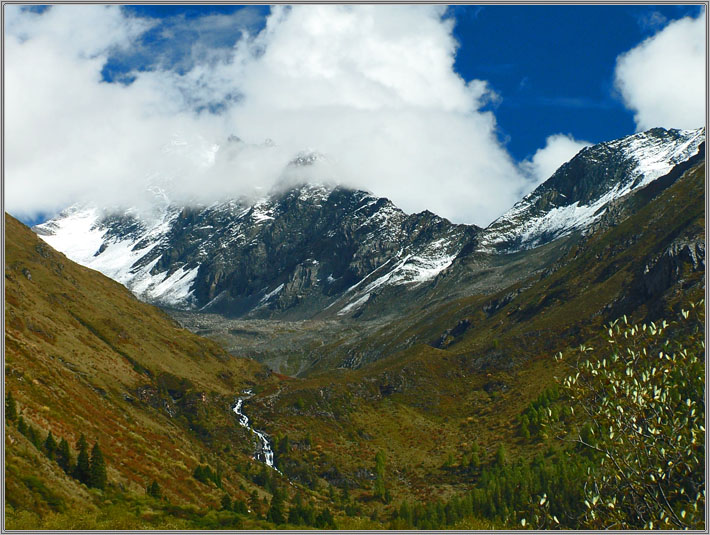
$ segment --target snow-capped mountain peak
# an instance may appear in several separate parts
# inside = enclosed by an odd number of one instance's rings
[[[93,206],[76,206],[34,229],[44,240],[76,262],[100,271],[123,284],[144,300],[172,308],[217,310],[231,314],[267,315],[296,308],[310,316],[326,309],[342,315],[358,312],[372,294],[395,286],[415,287],[431,280],[452,263],[457,254],[476,232],[477,228],[453,224],[429,213],[407,215],[387,200],[364,192],[325,184],[303,184],[284,191],[275,190],[257,201],[233,200],[196,208],[162,204],[146,219],[137,211],[108,214]]]
[[[584,230],[602,216],[610,203],[646,186],[671,171],[674,166],[688,160],[696,154],[705,139],[705,128],[681,131],[657,128],[620,139],[584,148],[571,160],[563,165],[546,181],[520,201],[485,230],[479,241],[479,251],[495,250],[509,252],[533,248],[576,231]]]

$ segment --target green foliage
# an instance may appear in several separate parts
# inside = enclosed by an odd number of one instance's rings
[[[104,458],[99,446],[98,443],[95,443],[92,450],[90,464],[89,486],[100,489],[104,489],[106,487],[107,479],[106,467]]]
[[[560,382],[565,395],[588,423],[580,429],[564,429],[583,449],[593,452],[600,458],[599,467],[591,471],[585,482],[585,509],[579,517],[580,526],[592,529],[606,528],[621,529],[678,529],[703,527],[705,507],[704,468],[705,457],[704,354],[704,305],[702,301],[681,312],[677,321],[634,325],[625,317],[610,324],[606,330],[608,347],[602,350],[581,347],[570,375]]]
[[[549,513],[560,519],[553,527],[559,527],[561,522],[580,513],[584,509],[583,500],[584,492],[582,481],[592,462],[585,457],[572,456],[567,452],[552,452],[545,458],[539,456],[531,461],[518,460],[500,465],[497,460],[482,468],[475,487],[472,491],[448,500],[412,505],[404,501],[392,515],[390,529],[408,529],[415,528],[429,530],[450,528],[465,519],[486,519],[507,525],[518,525],[521,518],[531,518],[539,508],[539,496],[554,495],[556,500]],[[572,527],[573,524],[560,527]]]
[[[146,493],[150,496],[157,499],[162,499],[162,492],[159,485],[156,480],[152,480],[151,485],[150,483],[146,489]]]
[[[500,444],[496,452],[495,461],[497,466],[501,468],[505,467],[507,460],[507,455],[503,444]]]
[[[236,513],[244,515],[248,514],[248,509],[246,504],[244,501],[235,499],[233,502],[232,506],[232,510]]]
[[[51,431],[50,430],[44,443],[44,451],[49,458],[53,460],[55,456],[57,449],[57,444],[55,440]]]
[[[222,497],[221,502],[221,506],[222,510],[232,510],[232,502],[231,498],[228,494],[224,494]]]
[[[524,438],[541,437],[545,423],[551,419],[557,421],[561,416],[566,419],[569,415],[569,411],[565,408],[556,403],[560,397],[559,387],[556,384],[543,390],[537,398],[528,405],[519,418],[519,434]]]
[[[255,489],[250,495],[249,506],[253,513],[257,516],[261,514],[262,505],[259,499],[258,494]]]
[[[59,466],[68,474],[72,473],[72,459],[71,454],[68,443],[66,439],[62,438],[59,443],[56,453],[56,461]]]
[[[314,526],[316,521],[316,512],[314,508],[310,506],[304,505],[300,494],[297,494],[295,499],[289,510],[288,519],[288,523],[298,526]]]
[[[375,457],[375,474],[376,478],[374,484],[374,495],[386,502],[385,473],[385,458],[382,451],[378,451]]]
[[[66,509],[66,506],[62,498],[57,494],[48,488],[42,480],[35,476],[30,475],[22,478],[23,482],[28,489],[50,507],[53,511],[62,511]]]
[[[322,529],[337,529],[335,522],[330,509],[326,507],[317,516],[315,520],[315,527]]]
[[[41,449],[42,445],[42,441],[40,433],[38,429],[31,425],[28,425],[28,430],[27,437],[33,444],[37,449]]]
[[[77,463],[74,469],[73,477],[88,486],[90,481],[91,475],[90,460],[88,450],[88,444],[84,435],[82,434],[77,444],[78,453],[77,458]]]
[[[24,435],[27,435],[27,425],[23,417],[19,415],[18,421],[17,428],[20,433]]]
[[[278,455],[286,455],[290,451],[290,447],[289,438],[287,434],[279,440],[277,445],[273,446],[275,450]]]
[[[218,472],[214,470],[208,465],[198,465],[193,472],[193,477],[204,484],[208,484],[211,480],[218,488],[222,488],[221,476]]]
[[[6,421],[11,422],[17,420],[17,412],[16,403],[13,397],[11,392],[8,392],[6,396],[5,405],[5,417]]]
[[[282,524],[286,521],[285,508],[285,493],[278,489],[273,495],[271,500],[270,507],[267,513],[266,518],[267,520],[276,524]]]

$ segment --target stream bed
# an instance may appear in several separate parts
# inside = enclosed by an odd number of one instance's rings
[[[242,411],[244,398],[238,398],[235,404],[232,408],[233,412],[238,416],[240,425],[248,429],[257,436],[261,447],[255,452],[254,458],[279,472],[274,463],[274,454],[272,445],[268,435],[262,431],[254,429],[249,423],[249,419]],[[246,390],[245,394],[250,394],[250,392]]]

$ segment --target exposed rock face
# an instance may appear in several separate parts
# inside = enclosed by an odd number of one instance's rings
[[[705,271],[705,242],[701,239],[687,240],[682,238],[673,242],[664,253],[644,266],[642,280],[647,297],[655,297],[661,294],[675,283],[681,281],[685,272],[690,271]]]
[[[357,313],[374,295],[374,290],[384,286],[417,286],[432,280],[451,263],[464,245],[474,239],[479,230],[476,226],[455,225],[429,212],[407,215],[386,199],[374,197],[366,192],[337,187],[303,185],[253,203],[233,201],[200,208],[168,207],[152,221],[131,214],[103,215],[93,207],[75,208],[34,229],[48,242],[63,251],[70,257],[119,280],[144,299],[164,305],[213,311],[232,316],[268,317],[277,314],[308,318],[332,306],[332,313],[345,315]]]
[[[531,270],[549,267],[544,253],[536,260],[527,254],[545,249],[539,246],[577,232],[592,232],[601,226],[612,226],[671,183],[683,168],[704,155],[705,129],[682,131],[658,128],[584,149],[486,230],[467,225],[456,225],[427,211],[409,216],[384,198],[342,187],[305,184],[274,192],[256,202],[239,199],[206,206],[189,207],[170,205],[161,191],[153,213],[139,216],[134,210],[112,215],[93,207],[74,207],[34,229],[45,241],[79,263],[98,270],[129,287],[141,299],[168,307],[219,313],[231,317],[299,319],[333,317],[384,317],[418,301],[425,302],[437,291],[446,299],[461,290],[451,286],[458,284],[467,293],[507,287],[513,279],[529,276]],[[307,166],[317,155],[305,154],[294,165]]]
[[[519,202],[508,212],[489,226],[479,239],[480,249],[508,252],[529,249],[549,242],[577,230],[584,230],[601,217],[615,201],[641,189],[668,173],[677,165],[687,161],[697,154],[705,139],[705,129],[680,131],[656,128],[648,131],[583,149],[571,160],[563,165],[545,182]]]

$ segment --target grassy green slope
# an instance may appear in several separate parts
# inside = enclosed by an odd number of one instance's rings
[[[254,487],[231,469],[236,463],[252,464],[253,436],[238,425],[229,405],[243,388],[276,380],[257,363],[228,355],[222,348],[183,329],[161,311],[138,301],[122,286],[96,272],[74,264],[41,242],[30,230],[6,214],[5,223],[5,391],[12,394],[25,421],[39,431],[42,441],[50,430],[58,441],[64,437],[73,448],[83,432],[91,445],[98,441],[107,463],[109,485],[105,492],[91,490],[69,477],[18,431],[15,424],[5,426],[5,471],[7,527],[96,527],[100,510],[109,528],[112,518],[124,527],[152,526],[149,515],[142,519],[140,505],[122,521],[115,520],[128,510],[116,504],[144,497],[147,484],[156,479],[170,504],[217,508],[224,491],[245,499]],[[223,471],[223,490],[196,481],[191,474],[200,461]],[[122,512],[115,517],[105,511],[115,506]]]
[[[383,511],[393,508],[373,499],[371,473],[376,451],[385,452],[392,504],[404,499],[442,498],[475,486],[475,479],[457,468],[476,442],[483,460],[491,460],[502,443],[512,458],[528,458],[549,448],[549,442],[526,439],[519,435],[518,416],[563,370],[551,357],[558,351],[595,339],[604,323],[625,313],[637,321],[661,317],[689,300],[700,300],[704,291],[704,264],[692,261],[688,253],[704,236],[704,164],[698,165],[643,207],[626,207],[628,217],[615,225],[602,227],[589,237],[570,244],[569,252],[553,268],[492,295],[475,295],[431,309],[420,321],[395,323],[386,330],[393,337],[440,341],[441,350],[421,343],[357,370],[334,370],[279,385],[253,404],[253,410],[273,434],[285,434],[298,444],[280,460],[293,476],[316,480],[316,485],[350,486],[363,504]],[[459,333],[454,328],[463,321],[469,325]],[[311,447],[304,447],[302,441],[310,438]]]
[[[620,209],[625,215],[586,238],[570,237],[559,250],[537,252],[547,258],[561,257],[555,264],[492,294],[483,292],[446,302],[443,298],[368,335],[347,351],[365,351],[374,345],[393,348],[388,356],[358,369],[329,369],[299,380],[271,374],[255,362],[230,356],[219,347],[180,328],[165,313],[137,301],[124,287],[94,272],[76,265],[38,240],[27,228],[6,215],[5,388],[14,395],[23,418],[44,436],[49,431],[75,445],[81,433],[100,444],[107,461],[109,485],[105,491],[90,489],[67,476],[11,423],[6,424],[6,528],[270,527],[274,525],[254,516],[215,518],[223,491],[246,502],[255,490],[263,514],[271,494],[251,457],[253,436],[238,426],[229,408],[237,393],[248,386],[258,392],[244,407],[256,426],[276,438],[277,464],[295,486],[287,485],[287,509],[294,507],[296,492],[319,511],[328,503],[340,528],[380,528],[389,526],[394,508],[402,501],[444,500],[476,487],[479,472],[466,469],[475,449],[482,465],[492,462],[501,444],[511,459],[528,459],[548,451],[554,440],[523,437],[517,420],[525,408],[565,370],[551,358],[555,352],[594,340],[602,324],[624,313],[638,321],[660,317],[704,293],[704,266],[693,248],[704,236],[704,165],[698,165],[643,206],[632,202]],[[222,471],[223,489],[196,481],[191,472],[202,462]],[[375,454],[384,453],[387,501],[375,495]],[[145,486],[155,478],[168,499],[158,502],[145,498]],[[469,519],[455,525],[459,528],[505,527],[498,521]],[[449,293],[444,283],[439,291],[442,297]]]

